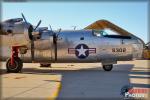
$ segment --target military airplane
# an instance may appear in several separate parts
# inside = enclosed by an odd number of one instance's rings
[[[113,67],[113,64],[115,64],[119,61],[127,61],[137,59],[142,59],[143,51],[145,47],[143,40],[127,31],[112,23],[106,20],[101,20],[97,21],[81,30],[57,30],[55,31],[46,27],[39,27],[41,19],[36,26],[34,26],[26,20],[25,16],[22,13],[22,18],[9,19],[1,23],[0,32],[1,45],[1,49],[0,60],[6,60],[6,64],[7,72],[14,72],[16,73],[21,71],[24,63],[28,63],[37,62],[44,66],[48,65],[48,66],[52,63],[90,63],[101,62],[104,70],[107,71],[111,71]],[[111,35],[106,32],[105,33],[105,29],[109,29],[119,34],[117,35]]]

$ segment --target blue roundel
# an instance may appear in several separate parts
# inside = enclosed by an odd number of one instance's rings
[[[78,58],[83,59],[84,59],[89,56],[89,47],[87,45],[83,44],[80,44],[76,46],[75,49],[75,54]]]

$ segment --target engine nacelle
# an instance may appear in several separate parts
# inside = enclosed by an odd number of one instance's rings
[[[0,34],[3,35],[11,34],[16,33],[14,34],[19,34],[23,33],[24,27],[24,25],[22,21],[24,20],[21,18],[16,18],[14,19],[10,19],[5,21],[0,24],[1,28],[0,26],[1,33]]]
[[[15,34],[24,34],[25,35],[25,39],[28,41],[32,40],[33,38],[35,40],[40,38],[40,33],[38,32],[33,32],[33,26],[29,23],[23,22],[21,17],[20,19],[18,18],[16,19],[10,19],[5,21],[0,24],[0,35],[6,35],[11,34],[13,36]]]

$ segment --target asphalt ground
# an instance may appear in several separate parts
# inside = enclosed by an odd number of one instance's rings
[[[30,64],[32,63],[25,63],[23,69],[21,73],[6,73],[5,62],[2,62],[0,69],[1,85],[0,84],[1,92],[1,99],[4,100],[38,100],[64,99],[99,99],[124,99],[124,97],[120,94],[121,92],[121,88],[126,85],[131,85],[135,89],[143,89],[147,90],[147,91],[142,99],[146,99],[149,100],[150,98],[150,60],[135,60],[137,61],[132,61],[118,62],[118,64],[114,65],[114,66],[113,70],[109,72],[105,72],[102,68],[100,63],[80,63],[76,64],[72,63],[64,64],[63,63],[59,64],[52,64],[52,68],[40,68],[38,63]]]

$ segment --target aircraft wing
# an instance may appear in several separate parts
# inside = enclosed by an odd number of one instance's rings
[[[84,28],[85,29],[99,29],[97,30],[105,29],[109,29],[116,32],[121,35],[127,36],[132,35],[131,33],[114,24],[106,20],[99,20],[95,22]]]
[[[84,28],[85,29],[97,29],[98,30],[109,29],[116,32],[120,35],[127,36],[131,36],[142,41],[143,46],[145,47],[145,44],[143,40],[133,34],[129,32],[114,24],[106,20],[99,20],[95,22]]]

